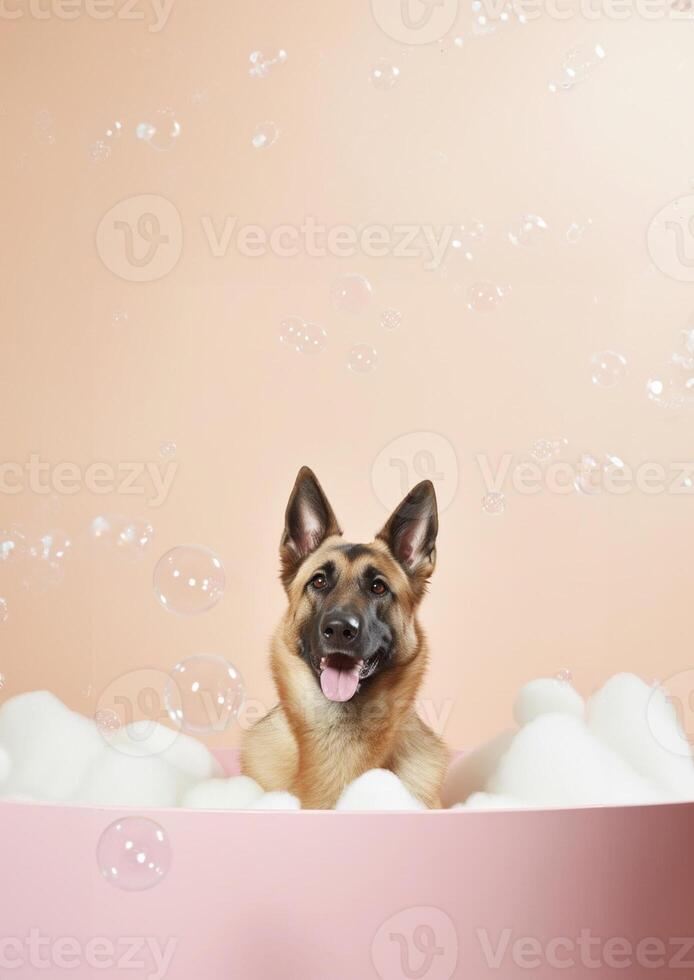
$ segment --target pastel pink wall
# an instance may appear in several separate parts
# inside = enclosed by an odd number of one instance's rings
[[[24,463],[32,453],[53,464],[148,461],[164,466],[160,444],[177,443],[175,483],[162,507],[125,493],[0,494],[0,527],[17,521],[31,534],[59,526],[74,540],[60,585],[20,591],[9,567],[0,569],[0,594],[8,599],[8,620],[0,626],[0,663],[5,695],[45,686],[83,712],[93,711],[102,690],[118,676],[145,666],[163,671],[195,652],[218,652],[241,669],[250,699],[272,704],[265,648],[284,600],[277,578],[277,549],[287,495],[300,464],[314,467],[350,537],[370,537],[388,515],[377,494],[397,503],[397,474],[419,449],[433,454],[439,493],[450,502],[441,519],[439,564],[423,614],[433,653],[425,694],[454,746],[475,743],[507,723],[514,692],[525,679],[569,667],[586,693],[618,669],[663,678],[690,665],[692,499],[685,493],[522,494],[507,482],[504,514],[485,513],[480,453],[494,466],[507,453],[520,462],[539,438],[565,437],[564,460],[612,452],[634,467],[651,460],[665,467],[692,456],[692,409],[664,409],[646,398],[646,381],[662,370],[693,310],[692,285],[660,272],[645,238],[653,215],[676,196],[689,194],[694,173],[694,132],[689,122],[694,71],[688,22],[544,17],[523,27],[514,21],[489,36],[475,37],[466,5],[442,43],[405,46],[379,29],[367,2],[333,5],[319,0],[194,3],[177,0],[159,33],[140,21],[24,17],[0,22],[0,182],[3,198],[0,382],[2,461]],[[233,242],[224,257],[214,257],[202,221],[208,215],[219,232],[227,215],[268,229],[312,217],[328,226],[485,224],[471,262],[450,250],[443,268],[426,269],[420,256],[242,256]],[[109,208],[142,193],[162,197],[179,211],[182,231],[166,227],[181,259],[157,281],[135,282],[121,259],[115,274],[97,249],[97,229]],[[205,544],[222,555],[228,578],[227,594],[213,611],[198,617],[172,617],[155,602],[150,579],[158,555],[182,542]],[[151,520],[155,541],[139,563],[120,562],[89,543],[87,527],[99,512]],[[567,52],[576,44],[605,46],[606,58],[570,91],[549,92]],[[324,327],[327,349],[309,357],[279,343],[280,322],[293,314]],[[348,272],[369,277],[374,296],[359,315],[336,310],[330,297],[334,282]],[[135,127],[171,106],[182,130],[171,150],[160,152],[135,137]],[[591,382],[591,356],[608,348],[627,358],[627,374],[611,389]],[[548,227],[534,247],[512,246],[507,233],[527,211],[542,216]],[[494,311],[470,311],[467,297],[475,281],[512,285]],[[378,366],[364,375],[347,369],[349,350],[359,342],[378,350]],[[289,54],[263,78],[249,77],[249,54]],[[401,71],[391,89],[379,90],[369,76],[381,57]],[[268,119],[280,129],[273,146],[252,147],[254,129]],[[387,332],[380,316],[389,307],[402,312],[402,326]],[[395,438],[418,431],[406,451],[380,452]],[[124,133],[90,150],[117,119]],[[567,228],[590,221],[579,242],[567,241]],[[217,741],[236,741],[236,727]]]

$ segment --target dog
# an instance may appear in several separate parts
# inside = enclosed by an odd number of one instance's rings
[[[418,716],[414,707],[428,661],[427,644],[416,615],[435,565],[438,519],[434,484],[424,480],[408,493],[371,544],[344,543],[342,532],[326,496],[312,470],[301,468],[288,503],[280,548],[281,576],[289,604],[271,643],[271,668],[280,703],[246,733],[242,746],[242,771],[268,791],[288,790],[296,795],[305,809],[332,809],[346,786],[370,768],[391,769],[426,807],[437,808],[449,756],[443,742]]]

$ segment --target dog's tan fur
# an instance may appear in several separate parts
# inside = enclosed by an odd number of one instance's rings
[[[295,567],[283,552],[284,579],[289,605],[271,643],[271,668],[280,703],[245,735],[242,753],[242,769],[266,790],[288,790],[297,795],[305,808],[326,809],[334,806],[344,788],[365,771],[375,768],[390,769],[399,776],[412,793],[428,807],[438,807],[448,754],[442,741],[416,715],[415,700],[422,682],[428,659],[426,640],[415,615],[435,560],[433,552],[422,566],[411,574],[394,557],[386,541],[388,525],[376,540],[353,555],[343,542],[331,511],[331,533]],[[300,632],[312,610],[306,587],[315,570],[328,561],[334,563],[339,575],[339,588],[349,595],[367,562],[375,565],[392,586],[396,599],[389,622],[396,639],[393,661],[348,702],[338,704],[326,698],[308,664],[297,654]]]

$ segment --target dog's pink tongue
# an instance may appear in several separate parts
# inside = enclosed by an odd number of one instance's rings
[[[359,682],[360,666],[356,663],[353,667],[341,669],[337,667],[326,666],[322,671],[320,677],[321,688],[325,696],[332,701],[343,702],[350,700],[356,692]]]

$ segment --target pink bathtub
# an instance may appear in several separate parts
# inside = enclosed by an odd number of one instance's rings
[[[198,812],[159,809],[145,814],[164,829],[172,848],[171,868],[157,885],[145,891],[121,891],[101,876],[95,855],[104,829],[127,813],[110,809],[4,803],[0,805],[0,977],[72,977],[189,980],[433,980],[497,978],[652,978],[694,975],[694,897],[694,805],[509,812],[340,813],[322,812]],[[228,754],[224,760],[231,771],[234,761]]]

